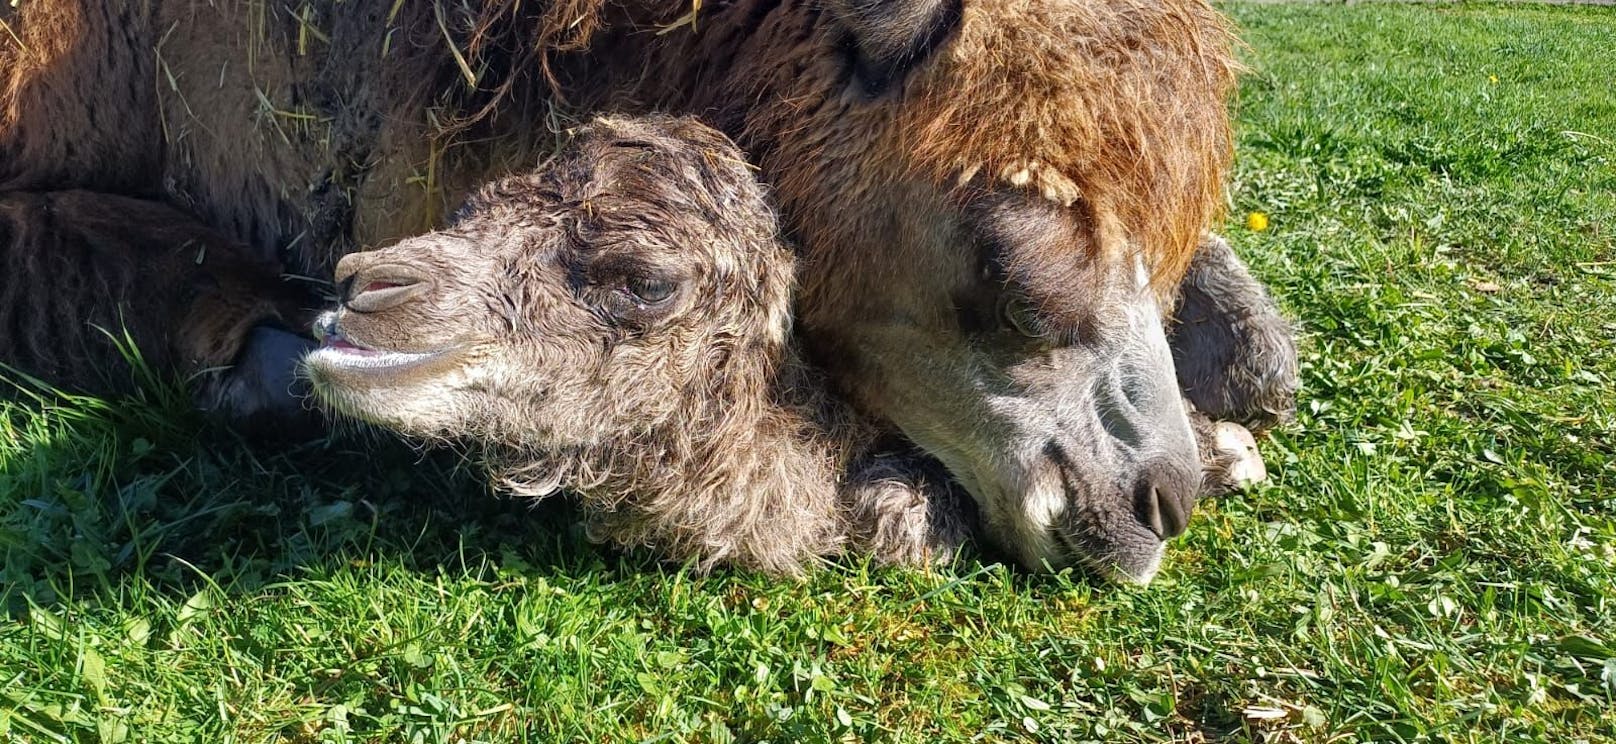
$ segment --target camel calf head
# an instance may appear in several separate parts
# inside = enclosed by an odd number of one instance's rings
[[[343,258],[336,271],[343,303],[320,322],[325,345],[308,359],[308,369],[319,393],[339,409],[418,436],[473,436],[535,447],[586,447],[704,418],[706,408],[737,400],[761,382],[788,344],[792,255],[778,242],[773,215],[740,153],[721,135],[688,119],[649,118],[596,121],[547,167],[487,184],[459,211],[449,228]]]

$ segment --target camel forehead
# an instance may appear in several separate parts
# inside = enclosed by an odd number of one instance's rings
[[[1071,207],[1086,200],[1098,215],[1113,213],[1124,230],[1123,241],[1139,246],[1159,287],[1174,284],[1219,206],[1231,151],[1228,104],[1235,79],[1230,37],[1220,16],[1200,0],[1173,0],[1142,6],[1069,0],[981,0],[966,4],[960,28],[934,59],[915,70],[900,99],[876,103],[889,109],[872,119],[871,154],[885,162],[887,178],[921,178],[946,189],[974,179]]]
[[[1072,153],[1096,144],[1135,142],[1191,124],[1190,119],[1227,117],[1226,96],[1234,80],[1232,39],[1220,15],[1198,0],[1170,0],[1138,6],[1082,0],[976,0],[966,6],[958,33],[932,61],[919,67],[905,94],[896,125],[932,124],[918,129],[915,144],[970,144],[968,156],[986,156],[1001,167],[1017,162],[1039,163],[1074,176],[1109,153],[1091,152],[1081,159]],[[1113,155],[1149,159],[1151,152],[1137,151]],[[982,114],[974,119],[959,119],[961,114]],[[931,156],[923,147],[916,156]]]

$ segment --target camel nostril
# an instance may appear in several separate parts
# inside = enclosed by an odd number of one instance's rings
[[[1196,484],[1178,482],[1172,478],[1172,470],[1165,468],[1150,468],[1139,481],[1135,491],[1135,506],[1138,519],[1162,540],[1168,540],[1185,532],[1194,506]]]
[[[398,306],[416,298],[430,288],[430,282],[425,273],[412,267],[397,265],[386,265],[363,270],[350,277],[344,304],[350,310],[361,313],[376,312]]]

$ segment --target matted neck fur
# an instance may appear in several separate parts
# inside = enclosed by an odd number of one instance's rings
[[[306,360],[317,397],[341,412],[417,437],[466,439],[488,445],[496,476],[517,493],[542,496],[562,487],[580,494],[593,537],[625,546],[648,545],[670,559],[728,563],[780,573],[793,573],[816,556],[835,553],[848,541],[851,499],[893,488],[891,481],[842,489],[850,455],[864,437],[803,364],[792,343],[789,312],[794,258],[779,238],[776,220],[742,154],[722,135],[688,118],[601,119],[580,131],[560,155],[535,172],[501,179],[478,190],[444,230],[344,258],[336,271],[344,303],[319,321],[324,345]],[[890,559],[925,558],[925,545],[864,547]],[[927,499],[916,492],[904,508],[926,509]],[[911,530],[886,539],[924,540]]]

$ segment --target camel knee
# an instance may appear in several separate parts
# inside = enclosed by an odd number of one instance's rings
[[[1259,432],[1287,419],[1294,411],[1299,379],[1293,327],[1224,239],[1209,235],[1198,249],[1189,272],[1181,284],[1177,310],[1169,338],[1179,383],[1186,398],[1203,414],[1215,420],[1236,422]]]
[[[848,504],[854,552],[869,556],[879,565],[922,566],[949,562],[971,537],[974,515],[970,511],[972,504],[938,465],[929,465],[918,454],[910,457],[878,456],[855,465],[850,471],[843,487],[843,500]]]

